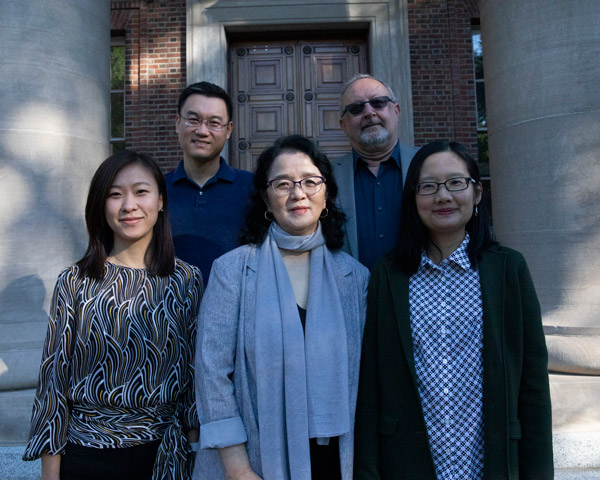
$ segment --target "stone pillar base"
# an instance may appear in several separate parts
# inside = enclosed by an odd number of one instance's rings
[[[550,386],[553,409],[553,428],[554,458],[555,468],[576,469],[600,468],[600,376],[591,376],[556,374],[550,374]]]

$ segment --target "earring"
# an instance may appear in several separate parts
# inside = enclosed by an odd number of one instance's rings
[[[267,209],[264,213],[264,218],[269,222],[271,222],[274,218],[275,217],[269,218],[268,215],[270,212],[272,216],[272,213],[268,210]]]
[[[328,214],[328,210],[326,206],[323,211],[321,213],[319,218],[324,219],[322,218],[326,218]],[[325,212],[324,216],[323,213],[323,212]]]
[[[475,210],[474,214],[476,218],[478,215],[478,205],[475,206]]]

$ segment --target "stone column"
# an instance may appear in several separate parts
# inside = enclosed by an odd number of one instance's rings
[[[558,0],[480,0],[491,167],[494,224],[499,241],[524,253],[532,272],[542,307],[550,359],[550,370],[561,374],[551,376],[557,466],[599,466],[600,398],[600,240],[600,209],[597,204],[600,186],[600,2],[596,0],[581,2]],[[571,432],[572,450],[560,434]]]
[[[48,306],[58,272],[83,254],[87,243],[83,214],[89,181],[95,168],[108,155],[110,106],[109,85],[110,51],[110,0],[1,0],[0,7],[0,270],[0,416],[0,445],[26,442],[33,396],[47,323]]]

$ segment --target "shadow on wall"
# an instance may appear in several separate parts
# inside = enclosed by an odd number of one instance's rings
[[[36,386],[42,348],[47,328],[48,314],[43,308],[46,291],[44,284],[37,275],[27,275],[12,281],[0,294],[0,357],[0,392],[31,388]]]

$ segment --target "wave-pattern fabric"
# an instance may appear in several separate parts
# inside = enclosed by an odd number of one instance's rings
[[[134,269],[106,263],[104,277],[100,280],[83,277],[76,265],[63,270],[59,276],[51,303],[49,325],[44,347],[37,391],[34,403],[29,441],[23,459],[32,460],[44,454],[62,454],[67,441],[97,448],[123,448],[165,438],[157,456],[172,471],[168,474],[155,470],[155,478],[186,478],[173,471],[185,467],[173,455],[181,457],[181,448],[188,449],[182,432],[199,427],[194,401],[193,371],[196,319],[203,290],[201,273],[198,268],[176,259],[175,272],[168,277],[150,276],[145,269]]]

